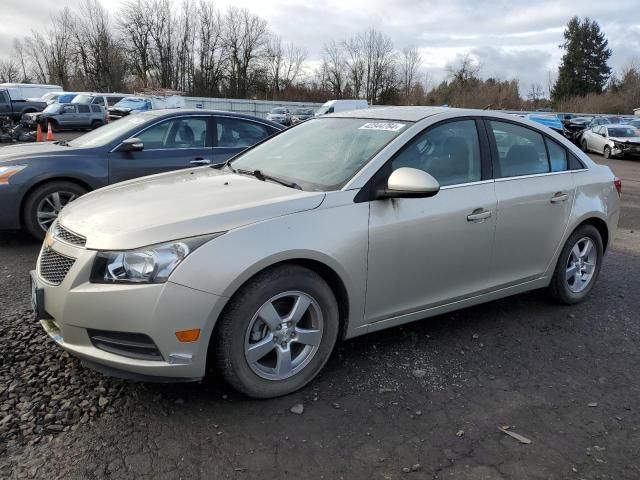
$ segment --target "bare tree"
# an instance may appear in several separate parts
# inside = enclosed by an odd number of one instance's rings
[[[227,64],[227,58],[223,43],[222,19],[218,10],[207,0],[200,0],[197,13],[200,20],[197,28],[195,53],[197,58],[197,65],[194,69],[193,90],[198,95],[220,95],[222,84]]]
[[[532,83],[529,90],[527,97],[532,103],[535,109],[544,97],[544,93],[543,89],[541,85],[537,83]]]
[[[152,39],[151,32],[153,27],[150,21],[151,16],[150,13],[152,7],[149,0],[129,0],[123,3],[119,18],[119,27],[123,35],[123,39],[125,48],[132,71],[143,87],[147,87],[149,81],[149,77],[152,61]]]
[[[10,82],[8,83],[18,82],[20,78],[20,72],[19,65],[15,61],[10,59],[0,61],[0,81],[3,82]]]
[[[325,46],[324,49],[322,67],[322,74],[325,80],[329,85],[333,95],[339,98],[341,97],[345,88],[346,78],[346,62],[344,57],[344,53],[339,44],[333,41]]]
[[[70,86],[72,75],[73,40],[74,22],[73,16],[69,8],[64,8],[58,15],[53,18],[52,24],[47,33],[46,40],[38,33],[34,32],[30,48],[34,57],[38,57],[42,56],[41,48],[44,47],[44,61],[50,82],[60,84],[65,90]],[[40,60],[36,60],[39,64]]]
[[[13,49],[15,53],[20,70],[21,76],[20,83],[27,83],[31,80],[27,72],[27,62],[25,50],[23,43],[20,39],[16,38],[13,42]]]
[[[400,73],[402,85],[402,91],[408,103],[411,95],[412,87],[414,86],[418,72],[422,64],[422,59],[416,47],[404,47],[401,53]]]
[[[479,64],[473,59],[469,53],[463,55],[459,55],[455,61],[447,65],[446,70],[451,81],[460,86],[464,86],[474,79],[477,79],[480,69]]]
[[[395,62],[393,45],[390,38],[372,28],[371,28],[360,35],[360,41],[363,49],[365,62],[365,96],[370,104],[376,104],[382,90],[394,87],[396,82],[395,73]]]
[[[348,73],[348,77],[352,87],[354,98],[360,98],[362,94],[364,81],[365,81],[365,59],[363,53],[363,44],[357,36],[343,42],[343,48],[346,53],[346,65]]]
[[[228,56],[229,93],[233,96],[246,97],[250,91],[251,79],[260,60],[265,55],[265,49],[268,38],[268,34],[266,21],[246,10],[235,7],[230,7],[224,17],[223,40]]]

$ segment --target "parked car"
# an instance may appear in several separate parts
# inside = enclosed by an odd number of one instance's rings
[[[78,94],[72,101],[72,103],[85,104],[91,104],[98,105],[106,109],[113,106],[127,96],[129,95],[124,94],[114,93],[110,94],[93,93],[86,93],[82,94]]]
[[[353,110],[366,109],[368,108],[368,104],[366,100],[330,100],[325,103],[315,112],[315,116],[320,116],[328,114],[348,111]]]
[[[56,93],[47,94],[40,98],[46,101],[48,105],[55,103],[71,103],[78,93],[66,92],[58,92]]]
[[[116,120],[133,113],[138,113],[155,109],[180,108],[184,108],[185,104],[184,98],[180,96],[154,97],[145,96],[139,96],[135,97],[125,97],[107,110],[111,120]]]
[[[219,164],[283,128],[278,124],[247,115],[203,110],[155,110],[123,118],[68,142],[61,141],[2,147],[0,160],[0,229],[15,229],[24,227],[35,236],[42,238],[60,210],[69,202],[89,191],[117,182],[160,172],[208,164]],[[90,108],[100,108],[95,104]]]
[[[63,90],[61,86],[46,84],[35,84],[13,83],[0,83],[0,89],[7,90],[12,100],[17,101],[25,101],[23,100],[37,101],[43,95],[50,92],[59,92]]]
[[[637,136],[640,136],[640,119],[633,119],[628,122],[628,125],[636,129],[639,135]]]
[[[68,130],[82,130],[98,128],[106,123],[106,112],[98,105],[92,104],[54,103],[49,105],[41,112],[24,114],[22,118],[22,123],[31,128],[36,128],[39,123],[43,129],[47,129],[50,123],[53,131]]]
[[[562,121],[563,127],[563,135],[577,145],[580,145],[582,137],[582,133],[589,127],[587,127],[593,119],[593,117],[581,116],[583,117],[574,117],[568,120]]]
[[[557,115],[541,114],[528,114],[523,117],[529,120],[540,124],[545,126],[561,134],[562,134],[564,129],[563,124],[560,120]]]
[[[565,138],[537,124],[496,112],[418,107],[388,107],[315,118],[280,133],[216,169],[204,168],[163,174],[108,187],[73,202],[62,211],[43,244],[32,282],[33,307],[53,341],[89,366],[112,375],[159,381],[194,381],[215,365],[232,386],[251,397],[272,397],[290,393],[309,383],[325,365],[338,339],[349,338],[537,288],[548,287],[554,299],[569,305],[585,299],[596,282],[607,246],[614,237],[620,211],[619,183],[608,167],[598,165]]]
[[[287,126],[291,126],[291,113],[288,108],[284,107],[277,107],[272,109],[266,118],[271,121]]]
[[[618,125],[602,125],[585,131],[582,136],[581,146],[584,152],[594,151],[601,154],[606,158],[617,157],[624,158],[625,156],[640,155],[640,137],[636,128],[631,125],[622,124]]]
[[[8,116],[14,121],[19,121],[24,113],[37,112],[41,111],[46,107],[46,103],[41,101],[13,100],[10,96],[8,90],[0,89],[0,116]]]
[[[314,114],[314,109],[305,107],[303,108],[298,108],[294,110],[291,119],[291,123],[294,124],[313,118]]]

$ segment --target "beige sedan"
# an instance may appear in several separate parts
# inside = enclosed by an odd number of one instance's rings
[[[252,148],[220,168],[205,167],[161,174],[114,185],[88,194],[66,206],[48,233],[32,276],[32,304],[45,329],[60,347],[81,358],[87,365],[108,374],[155,381],[189,381],[201,379],[210,367],[218,369],[232,386],[250,396],[263,398],[287,394],[304,386],[322,370],[337,341],[538,288],[547,288],[554,299],[569,305],[583,300],[593,288],[618,221],[620,184],[608,167],[597,165],[568,141],[539,124],[493,112],[441,108],[389,107],[330,115],[306,121]]]

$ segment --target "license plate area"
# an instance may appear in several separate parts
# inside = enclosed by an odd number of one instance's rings
[[[43,288],[39,287],[38,284],[35,271],[30,271],[30,286],[31,284],[30,293],[30,299],[31,307],[35,315],[37,320],[53,318],[44,310],[44,297],[45,293]]]

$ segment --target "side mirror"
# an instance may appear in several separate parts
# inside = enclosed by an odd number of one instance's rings
[[[120,151],[127,152],[142,151],[144,148],[144,143],[140,139],[136,137],[132,137],[127,139],[123,141],[118,149]]]
[[[402,167],[392,172],[387,181],[387,187],[380,197],[387,198],[424,198],[436,195],[440,191],[440,186],[437,180],[428,173],[422,170],[408,167]]]

